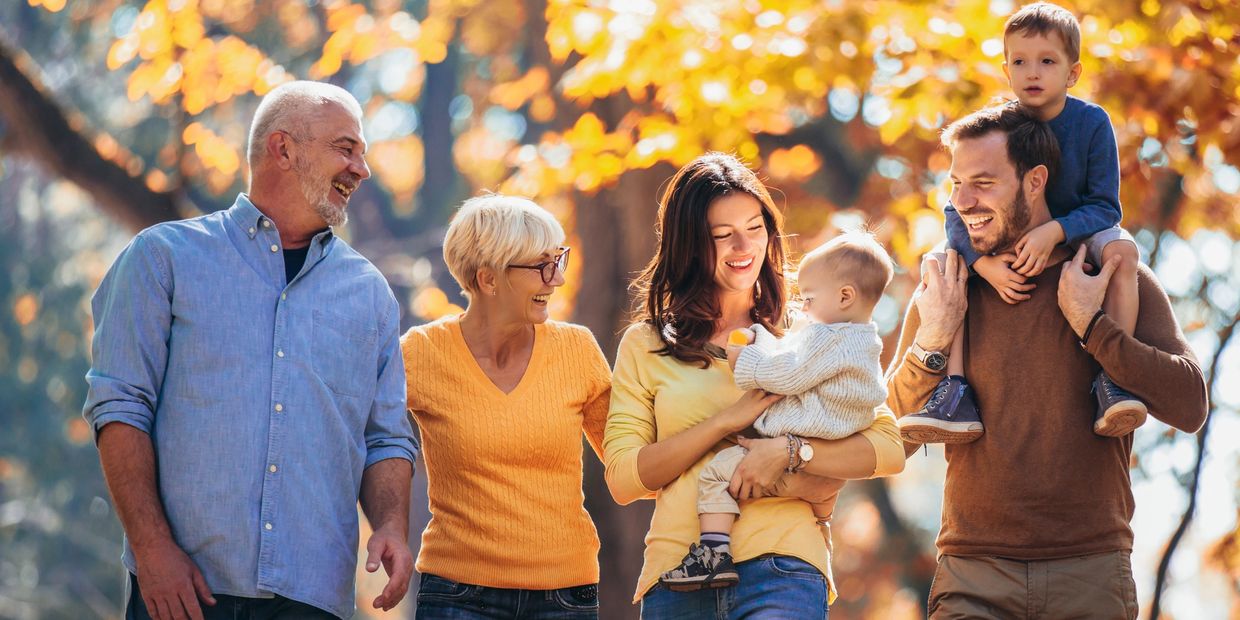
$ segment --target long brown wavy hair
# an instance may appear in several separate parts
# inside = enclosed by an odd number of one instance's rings
[[[782,227],[782,216],[766,188],[753,172],[732,155],[713,152],[702,155],[680,169],[672,179],[660,200],[656,233],[660,242],[657,252],[632,285],[638,303],[633,321],[650,323],[665,345],[655,352],[688,363],[700,363],[703,369],[709,368],[712,358],[705,348],[722,314],[718,304],[718,288],[714,278],[717,257],[707,218],[708,207],[718,198],[738,192],[750,195],[760,203],[768,240],[766,255],[755,286],[752,319],[777,335],[781,335],[786,301],[784,276],[786,251]]]

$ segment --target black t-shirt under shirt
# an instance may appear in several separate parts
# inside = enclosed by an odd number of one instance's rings
[[[307,257],[310,246],[308,245],[298,249],[284,249],[283,254],[286,277],[286,283],[292,281],[300,271]]]

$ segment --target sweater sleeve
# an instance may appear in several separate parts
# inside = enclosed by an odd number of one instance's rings
[[[930,370],[908,352],[916,337],[920,324],[920,319],[915,303],[911,299],[907,309],[896,351],[886,374],[888,395],[886,405],[896,418],[916,412],[928,401],[934,389],[943,378],[943,373]],[[905,444],[904,451],[909,455],[921,446],[914,444]]]
[[[1115,136],[1108,114],[1098,106],[1085,109],[1093,129],[1088,145],[1088,152],[1085,157],[1086,167],[1084,174],[1086,188],[1081,203],[1057,220],[1063,227],[1067,244],[1076,244],[1099,232],[1118,225],[1123,217],[1119,198],[1120,180],[1119,161]]]
[[[797,335],[797,347],[782,351],[770,351],[758,346],[745,346],[738,358],[734,374],[737,386],[743,389],[759,388],[772,393],[787,395],[801,394],[833,376],[841,368],[842,354],[835,346],[841,339],[840,332],[823,324],[812,324]]]
[[[871,426],[861,432],[862,436],[869,441],[875,451],[876,467],[871,477],[875,478],[896,475],[903,471],[906,461],[906,455],[903,443],[901,439],[895,417],[887,404],[882,404],[876,410],[875,419]]]
[[[589,385],[589,395],[583,410],[583,432],[589,444],[599,458],[603,459],[603,444],[611,397],[611,371],[594,336],[587,328],[577,327],[580,342],[576,348],[586,359],[582,360]]]
[[[1138,271],[1140,306],[1135,336],[1128,336],[1109,317],[1103,316],[1095,326],[1085,347],[1117,384],[1143,400],[1154,417],[1179,430],[1194,433],[1204,424],[1208,411],[1208,397],[1205,379],[1196,359],[1175,319],[1168,297],[1147,267],[1141,265]]]
[[[642,324],[630,328],[623,336],[617,352],[615,368],[613,372],[610,404],[604,436],[603,447],[606,482],[615,501],[623,506],[639,499],[654,498],[654,491],[645,487],[639,476],[637,461],[639,449],[655,442],[657,437],[654,413],[654,395],[648,388],[648,378],[643,367],[643,360],[654,353],[645,350],[639,330],[646,329]]]
[[[967,265],[971,267],[976,260],[982,255],[973,248],[967,232],[967,228],[955,207],[949,202],[944,208],[946,238],[949,248],[957,251],[965,260]]]

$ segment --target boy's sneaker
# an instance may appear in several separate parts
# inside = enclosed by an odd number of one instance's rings
[[[937,443],[952,444],[972,442],[981,437],[984,430],[971,388],[962,376],[954,375],[942,379],[923,408],[917,412],[900,418],[898,422],[902,439],[911,443]]]
[[[1148,412],[1147,407],[1142,401],[1118,386],[1104,373],[1100,373],[1094,382],[1093,391],[1098,405],[1095,415],[1094,432],[1099,435],[1109,437],[1119,437],[1129,434],[1145,423]]]
[[[681,592],[694,591],[706,588],[720,588],[734,586],[739,580],[731,555],[726,551],[717,551],[711,546],[692,543],[689,552],[678,567],[662,574],[659,581],[671,590]]]

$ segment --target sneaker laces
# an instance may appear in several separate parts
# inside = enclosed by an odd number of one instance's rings
[[[669,577],[685,577],[695,574],[691,569],[696,566],[700,566],[706,573],[710,573],[718,562],[718,553],[710,546],[691,543],[689,552],[684,559],[680,566],[668,572]]]

